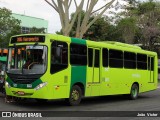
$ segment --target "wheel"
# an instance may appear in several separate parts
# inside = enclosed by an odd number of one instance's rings
[[[76,106],[77,105],[81,102],[82,96],[82,92],[81,88],[77,85],[76,85],[74,86],[73,86],[70,93],[70,97],[67,99],[65,99],[68,104],[72,106]]]
[[[133,100],[137,99],[138,98],[139,88],[137,84],[133,84],[131,88],[130,95],[130,99]]]

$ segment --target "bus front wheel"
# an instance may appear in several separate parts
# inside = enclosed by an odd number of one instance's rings
[[[70,95],[71,96],[67,99],[66,100],[67,103],[72,106],[78,105],[81,101],[82,97],[82,92],[81,88],[77,85],[74,85],[71,90]]]
[[[137,84],[133,84],[131,88],[131,89],[129,97],[131,100],[134,100],[138,98],[139,88]]]

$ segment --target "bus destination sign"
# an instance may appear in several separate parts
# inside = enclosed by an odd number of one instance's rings
[[[17,43],[30,42],[44,42],[45,40],[45,36],[42,36],[38,35],[40,36],[24,36],[12,37],[11,41],[12,45],[13,43]]]

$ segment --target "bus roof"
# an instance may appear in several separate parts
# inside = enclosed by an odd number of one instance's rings
[[[131,45],[129,44],[123,43],[112,41],[101,41],[104,43],[110,44],[118,46],[132,48],[137,49],[141,49],[141,47],[135,45]]]
[[[86,39],[84,39],[69,37],[61,35],[46,33],[48,34],[24,34],[12,36],[13,37],[29,36],[45,36],[43,37],[49,36],[50,39],[54,38],[53,39],[53,40],[56,39],[64,41],[67,41],[65,40],[69,41],[69,39],[74,39],[75,44],[76,43],[81,43],[79,44],[85,43],[88,45],[86,46],[101,47],[108,47],[110,50],[110,48],[113,49],[130,51],[136,52],[149,54],[156,55],[156,52],[146,50],[142,49],[141,48],[141,47],[135,45],[131,45],[129,44],[123,43],[112,41],[100,41],[102,42],[93,41]],[[78,42],[81,40],[85,40],[87,42]],[[14,44],[10,42],[11,47]],[[21,43],[17,43],[20,45],[21,45]],[[48,42],[50,42],[49,40]],[[33,41],[32,43],[34,43]],[[116,46],[118,47],[115,47]]]

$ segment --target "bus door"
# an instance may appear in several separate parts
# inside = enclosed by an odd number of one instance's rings
[[[149,77],[149,83],[153,83],[154,81],[154,57],[153,56],[149,56],[148,59],[148,63]]]
[[[98,48],[89,48],[88,51],[89,60],[89,64],[87,74],[88,72],[87,77],[89,85],[90,90],[89,88],[88,90],[88,95],[94,96],[98,96],[100,93],[99,89],[100,91],[100,49]]]

